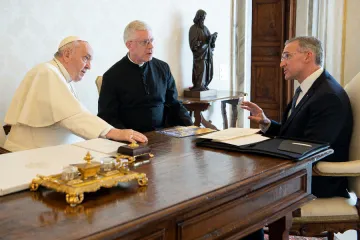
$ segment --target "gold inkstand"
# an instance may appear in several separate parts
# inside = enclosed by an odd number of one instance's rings
[[[79,172],[80,172],[82,180],[87,180],[87,179],[92,177],[96,178],[101,166],[100,162],[91,162],[91,161],[93,158],[88,151],[84,159],[86,162],[87,163],[77,164],[71,164],[72,166],[77,167]]]
[[[139,173],[132,171],[130,171],[127,164],[120,161],[120,165],[110,161],[108,156],[106,160],[101,162],[91,161],[93,158],[88,151],[84,159],[87,163],[77,164],[72,164],[69,166],[65,167],[62,173],[48,176],[37,175],[30,185],[30,191],[36,191],[40,185],[58,192],[66,193],[66,200],[72,208],[79,204],[83,201],[85,192],[95,192],[102,187],[108,188],[117,186],[118,183],[124,182],[128,182],[133,180],[137,180],[139,186],[144,186],[148,184],[148,179],[144,173]]]

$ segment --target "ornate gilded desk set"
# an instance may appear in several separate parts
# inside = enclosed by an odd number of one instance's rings
[[[66,193],[66,200],[72,208],[83,201],[85,192],[95,192],[102,187],[108,188],[113,187],[122,182],[128,182],[133,180],[137,180],[139,186],[144,186],[148,184],[148,179],[144,173],[139,173],[129,170],[128,165],[135,161],[136,157],[146,155],[153,157],[148,146],[140,146],[135,143],[120,147],[118,151],[121,152],[121,148],[126,150],[128,155],[118,155],[115,159],[111,157],[103,158],[101,162],[91,161],[93,158],[88,151],[84,159],[87,163],[77,164],[72,164],[69,166],[65,167],[62,173],[48,176],[37,175],[30,185],[30,191],[36,191],[40,185],[54,190],[58,192],[62,192]]]
[[[129,164],[131,164],[135,162],[138,158],[153,158],[154,156],[151,152],[150,148],[146,145],[140,145],[136,143],[132,143],[128,145],[120,146],[118,149],[118,154],[117,159],[128,159]]]

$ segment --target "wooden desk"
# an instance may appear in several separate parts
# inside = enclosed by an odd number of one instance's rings
[[[149,184],[146,188],[139,188],[136,183],[130,184],[125,188],[104,189],[96,193],[87,194],[83,203],[74,208],[69,207],[65,202],[63,194],[42,189],[38,192],[25,191],[0,198],[0,239],[141,239],[145,240],[176,239],[238,239],[269,223],[271,239],[287,239],[287,230],[291,225],[291,212],[313,198],[310,192],[311,165],[316,159],[310,159],[299,162],[295,162],[266,157],[194,147],[192,138],[172,138],[155,133],[148,133],[148,137],[155,157],[150,164],[139,165],[135,170],[148,174]]]
[[[221,101],[221,112],[223,120],[223,128],[225,129],[229,127],[228,122],[226,108],[226,104],[230,104],[232,108],[233,115],[230,123],[230,127],[236,127],[236,122],[238,113],[237,106],[239,102],[239,99],[245,95],[247,95],[242,92],[228,91],[218,91],[216,97],[210,97],[201,99],[182,97],[177,98],[184,103],[182,104],[189,110],[191,115],[193,111],[194,113],[195,122],[194,125],[199,126],[202,124],[206,127],[216,129],[216,127],[211,124],[211,122],[205,120],[201,112],[207,110],[212,102]]]

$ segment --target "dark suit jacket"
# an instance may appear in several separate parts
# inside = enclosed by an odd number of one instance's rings
[[[291,107],[291,102],[286,108],[281,125],[273,120],[266,134],[302,139],[322,141],[330,143],[331,148],[334,149],[334,154],[327,157],[322,161],[340,162],[349,160],[349,147],[353,125],[353,120],[350,102],[348,96],[344,90],[326,70],[324,71],[311,87],[295,108],[294,112],[288,117],[287,117]],[[337,196],[350,197],[345,189],[347,188],[347,179],[342,177],[313,177],[312,190],[313,194],[318,197],[326,197]]]
[[[155,58],[141,66],[133,63],[125,56],[108,70],[103,76],[103,80],[98,103],[98,116],[105,120],[114,127],[123,129],[128,128],[143,132],[151,131],[160,128],[179,125],[184,126],[188,126],[193,124],[190,116],[186,108],[177,99],[178,95],[174,80],[169,68],[168,64]]]

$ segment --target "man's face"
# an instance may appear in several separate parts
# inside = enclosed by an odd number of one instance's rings
[[[298,80],[302,80],[302,73],[304,70],[307,56],[306,53],[308,52],[299,52],[299,46],[298,41],[294,41],[287,44],[284,49],[282,55],[280,66],[283,69],[286,81],[287,80],[291,80],[295,79]]]
[[[72,53],[71,52],[68,58],[68,64],[67,62],[68,67],[67,69],[70,75],[72,80],[76,82],[81,80],[87,71],[87,70],[91,69],[91,64],[93,52],[91,46],[86,42],[81,41],[78,46],[76,46]]]
[[[128,47],[130,55],[131,60],[138,64],[143,64],[141,63],[147,62],[151,60],[153,56],[153,40],[152,31],[142,30],[141,31],[137,31],[132,35],[131,39],[126,42],[126,46]]]

